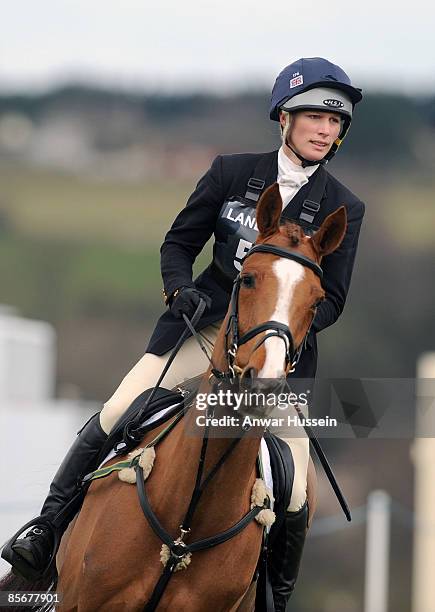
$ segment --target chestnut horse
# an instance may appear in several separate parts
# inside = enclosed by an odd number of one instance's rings
[[[264,193],[257,207],[258,238],[252,252],[244,261],[236,293],[217,338],[212,357],[214,368],[225,373],[230,363],[233,371],[242,376],[284,379],[292,364],[296,349],[301,346],[310,327],[318,303],[324,296],[319,273],[321,259],[339,246],[346,230],[346,215],[344,206],[326,218],[319,230],[311,237],[306,236],[298,225],[286,221],[280,224],[282,202],[277,183]],[[163,571],[160,558],[162,542],[146,518],[138,501],[138,487],[120,480],[115,472],[107,477],[92,481],[80,512],[64,535],[57,559],[59,577],[56,589],[63,601],[56,608],[57,612],[143,611]],[[191,612],[253,610],[255,598],[254,576],[260,553],[263,527],[254,519],[233,538],[209,549],[194,552],[187,567],[173,574],[158,604],[158,611],[187,610]],[[197,428],[197,411],[191,408],[156,448],[156,459],[145,485],[149,503],[160,523],[173,539],[178,537],[194,488],[203,441],[202,435],[186,435],[186,428],[191,431]],[[186,538],[187,543],[210,537],[229,529],[251,510],[251,491],[257,478],[256,461],[260,445],[260,436],[243,436],[208,485],[196,508],[191,531]],[[208,474],[234,441],[210,435],[203,473]],[[228,320],[233,314],[236,306],[239,343],[231,342],[235,351],[230,362],[228,352]],[[139,447],[145,447],[164,426],[146,434]],[[200,391],[206,393],[210,388],[210,367],[201,384]],[[259,327],[257,331],[243,341],[244,334]],[[311,516],[316,503],[309,498]]]

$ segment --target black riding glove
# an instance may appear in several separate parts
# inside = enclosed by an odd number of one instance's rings
[[[191,319],[196,310],[201,298],[205,300],[207,309],[210,309],[212,301],[208,295],[199,291],[195,287],[182,287],[176,291],[174,295],[169,301],[169,309],[176,318],[182,318],[182,314],[186,314],[189,319]]]

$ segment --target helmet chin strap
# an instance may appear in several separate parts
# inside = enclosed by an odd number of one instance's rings
[[[308,160],[299,154],[289,143],[286,136],[285,142],[286,146],[291,150],[302,163],[302,168],[304,168],[310,166],[322,164],[327,164],[328,160],[324,158],[320,160]]]

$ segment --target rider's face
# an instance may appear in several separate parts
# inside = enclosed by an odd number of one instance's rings
[[[338,137],[341,129],[341,119],[339,114],[314,110],[294,112],[287,137],[289,144],[303,157],[311,161],[315,161],[323,159],[330,150],[335,141]]]

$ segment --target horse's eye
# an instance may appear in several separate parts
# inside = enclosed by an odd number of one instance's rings
[[[255,279],[254,275],[250,274],[246,274],[241,277],[241,285],[246,288],[254,288],[255,284]]]

